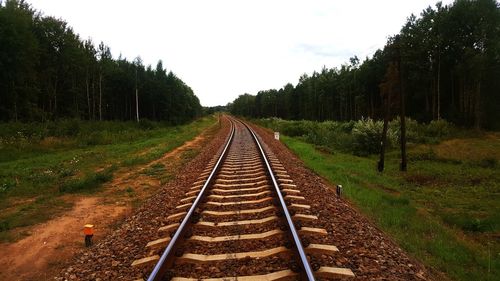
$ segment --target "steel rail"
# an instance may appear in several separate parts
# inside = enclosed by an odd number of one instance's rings
[[[228,140],[218,160],[213,169],[192,205],[172,238],[171,239],[167,247],[161,256],[147,280],[150,281],[156,281],[161,280],[167,268],[165,266],[172,257],[177,242],[181,236],[189,222],[199,203],[201,201],[205,191],[215,175],[219,168],[228,151],[228,149],[233,139],[235,131],[235,126],[234,121],[231,120],[231,132]]]
[[[244,122],[240,121],[251,133],[257,145],[267,168],[267,171],[271,179],[272,179],[273,185],[278,196],[284,214],[286,218],[289,229],[291,233],[299,256],[301,261],[302,266],[304,270],[305,276],[307,280],[311,281],[315,280],[314,274],[312,269],[308,261],[297,231],[295,227],[291,216],[286,205],[286,203],[280,190],[277,182],[265,153],[254,131]]]

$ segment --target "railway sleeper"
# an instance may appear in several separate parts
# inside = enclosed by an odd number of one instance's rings
[[[275,272],[260,275],[238,276],[225,277],[215,278],[202,278],[204,279],[195,278],[175,277],[170,280],[173,281],[197,281],[201,280],[208,281],[279,281],[294,280],[298,277],[298,273],[296,273],[291,270],[283,270]],[[355,277],[351,270],[346,268],[330,267],[320,267],[320,269],[316,272],[316,276],[319,277],[332,279],[337,278]]]
[[[258,197],[263,195],[267,195],[271,193],[270,189],[266,191],[264,191],[256,193],[239,194],[235,195],[218,195],[212,194],[208,196],[208,198],[213,199],[221,199],[221,200],[234,198],[249,197]]]
[[[202,214],[206,215],[221,216],[235,215],[246,214],[254,214],[264,212],[270,210],[274,210],[277,208],[274,206],[269,206],[265,207],[256,209],[247,209],[231,211],[214,211],[206,210],[202,211]]]
[[[201,221],[195,224],[197,226],[216,227],[237,226],[249,225],[256,224],[260,224],[278,220],[278,216],[272,216],[260,219],[244,220],[235,221],[221,222],[217,222]]]
[[[213,192],[226,193],[245,192],[252,191],[256,191],[260,190],[267,189],[271,188],[271,186],[266,184],[258,187],[247,188],[233,189],[223,189],[217,188],[210,190]]]
[[[249,186],[253,186],[261,184],[265,184],[269,182],[266,180],[259,180],[261,181],[251,183],[247,183],[233,184],[224,184],[216,183],[212,186],[217,187],[236,187]]]
[[[176,263],[179,264],[190,262],[193,263],[203,263],[214,262],[238,259],[253,258],[259,259],[284,253],[291,253],[292,251],[284,246],[277,247],[260,251],[247,252],[233,253],[229,253],[210,255],[186,253],[176,259]],[[320,244],[311,244],[303,249],[309,254],[322,255],[328,255],[333,256],[338,252],[338,248],[334,246],[330,245]]]
[[[271,197],[266,197],[261,199],[255,200],[242,201],[226,202],[219,202],[209,201],[205,203],[209,205],[220,206],[232,206],[232,205],[236,206],[243,205],[256,204],[265,202],[269,201],[273,201],[273,198]]]
[[[245,181],[255,181],[265,179],[267,179],[267,177],[263,174],[257,177],[253,177],[234,179],[220,179],[215,180],[216,184],[217,182],[234,183],[239,183]]]
[[[266,175],[265,171],[262,169],[260,169],[260,171],[249,173],[244,174],[232,173],[225,173],[221,171],[217,176],[219,177],[217,178],[228,178],[232,179],[236,178],[240,178],[243,176],[249,177],[251,176],[255,176]]]

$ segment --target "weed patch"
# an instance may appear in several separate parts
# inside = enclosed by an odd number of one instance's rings
[[[79,179],[68,180],[59,186],[59,191],[63,193],[70,193],[87,191],[91,191],[96,188],[100,187],[104,183],[110,181],[112,178],[112,171],[106,171],[104,172],[98,172],[94,174],[88,175],[83,178]]]

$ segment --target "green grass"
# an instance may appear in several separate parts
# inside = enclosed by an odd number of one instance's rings
[[[453,280],[499,280],[500,272],[500,243],[498,239],[500,231],[500,173],[498,167],[491,163],[484,167],[477,162],[461,159],[439,158],[440,151],[431,151],[432,147],[416,146],[410,149],[412,160],[409,164],[409,172],[403,173],[398,171],[398,153],[394,151],[387,155],[386,171],[382,174],[376,171],[376,157],[359,157],[344,153],[333,151],[327,152],[297,138],[283,136],[282,141],[301,158],[308,167],[332,183],[343,185],[345,196],[382,229],[395,239],[404,249],[427,265],[439,271],[443,272]]]
[[[70,193],[88,194],[100,191],[100,185],[112,179],[114,170],[123,167],[131,167],[149,162],[160,157],[165,153],[181,145],[186,141],[192,139],[217,121],[214,116],[209,116],[181,126],[166,126],[158,123],[150,122],[145,125],[128,122],[67,122],[68,129],[51,129],[55,132],[59,132],[60,137],[47,128],[55,125],[35,124],[0,124],[0,241],[13,240],[9,233],[19,227],[31,225],[44,221],[66,209],[71,208],[71,204],[62,204],[58,207],[51,208],[51,204],[62,201],[61,196]],[[24,132],[29,129],[38,133]],[[19,134],[10,131],[22,130]],[[15,136],[9,136],[10,132]]]
[[[91,174],[85,177],[81,178],[72,179],[68,181],[62,183],[59,187],[59,192],[63,192],[70,193],[86,191],[91,191],[98,187],[104,183],[110,181],[112,178],[112,171],[115,169],[107,169],[106,171],[96,172],[95,174]]]
[[[54,214],[65,211],[73,206],[69,203],[58,197],[50,195],[43,196],[40,196],[33,200],[26,202],[14,210],[16,211],[6,216],[2,215],[2,219],[0,221],[0,241],[7,242],[12,242],[16,239],[22,237],[25,233],[16,233],[15,235],[9,230],[12,230],[21,227],[30,226],[47,220],[53,217]]]

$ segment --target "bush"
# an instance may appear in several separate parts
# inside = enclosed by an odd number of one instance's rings
[[[358,155],[367,155],[379,152],[383,123],[382,121],[376,121],[369,118],[353,121],[342,122],[334,121],[329,121],[319,122],[303,120],[297,121],[293,120],[285,120],[277,118],[266,118],[255,121],[261,125],[280,132],[285,135],[293,137],[301,137],[307,142],[323,147],[327,147],[331,150],[338,150],[351,153]],[[456,135],[457,130],[455,126],[445,120],[433,121],[428,124],[422,124],[410,118],[406,118],[406,138],[408,143],[437,143],[445,139]],[[399,117],[389,122],[387,137],[387,147],[390,149],[396,147],[400,141],[400,124]],[[424,157],[435,157],[432,155],[424,155]]]
[[[378,153],[380,148],[383,129],[383,121],[375,121],[369,118],[356,121],[352,130],[353,140],[353,153],[357,155],[365,155]],[[396,135],[392,130],[388,130],[387,135],[387,144],[389,148],[393,143],[396,143]]]
[[[438,142],[446,138],[450,138],[455,132],[456,134],[456,127],[452,124],[443,119],[439,120],[436,120],[432,121],[426,126],[424,126],[424,132],[422,132],[423,135],[435,141],[436,142]]]

